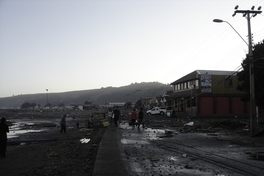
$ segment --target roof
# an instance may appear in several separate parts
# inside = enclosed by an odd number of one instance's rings
[[[198,75],[206,75],[204,74],[213,75],[235,75],[237,74],[233,71],[227,71],[211,70],[196,70],[192,72],[171,83],[171,85],[174,85],[178,83],[185,82],[191,80],[197,79],[199,78]]]

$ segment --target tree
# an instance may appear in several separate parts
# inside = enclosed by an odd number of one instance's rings
[[[61,103],[58,104],[58,107],[64,107],[65,105],[65,104],[61,102]]]
[[[48,103],[44,106],[47,107],[51,107],[51,103]]]
[[[34,108],[36,105],[36,103],[30,103],[26,102],[21,105],[21,109]]]
[[[262,107],[264,107],[264,40],[253,46],[253,60],[254,68],[255,86],[255,95],[256,105]],[[242,62],[242,71],[238,72],[237,76],[240,83],[238,84],[237,88],[238,90],[247,92],[247,96],[243,99],[247,101],[249,100],[250,87],[249,68],[249,59],[247,56]]]
[[[92,101],[86,101],[85,100],[84,105],[92,105]]]
[[[126,102],[125,105],[126,108],[130,109],[132,105],[132,102]]]

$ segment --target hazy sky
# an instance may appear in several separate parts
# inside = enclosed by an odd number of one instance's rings
[[[247,22],[241,13],[232,18],[235,6],[239,5],[239,10],[249,10],[253,5],[264,8],[264,0],[0,0],[0,97],[5,97],[22,94],[46,93],[47,88],[50,93],[101,88],[110,86],[117,87],[128,85],[132,83],[149,82],[157,81],[163,83],[170,83],[191,72],[198,69],[217,70],[236,70],[240,65],[248,50],[247,46],[227,23],[213,23],[213,18],[219,18],[228,21],[247,42]],[[264,39],[264,12],[251,20],[251,25],[255,43]]]

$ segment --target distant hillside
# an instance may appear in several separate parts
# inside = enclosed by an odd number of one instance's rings
[[[133,83],[127,86],[119,87],[109,87],[98,89],[87,90],[66,92],[62,93],[49,93],[48,96],[49,103],[52,105],[57,105],[60,103],[64,103],[65,105],[76,104],[84,104],[85,101],[92,101],[93,104],[104,104],[104,102],[130,102],[134,103],[141,97],[155,97],[163,94],[165,91],[172,90],[172,86],[156,82],[151,82],[145,83]],[[21,95],[10,97],[0,98],[0,107],[3,108],[20,107],[25,102],[40,104],[42,106],[47,104],[47,93],[42,93],[40,94],[33,94]]]

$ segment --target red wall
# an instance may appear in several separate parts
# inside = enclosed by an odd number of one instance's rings
[[[245,108],[247,108],[247,104],[246,106],[245,103],[240,100],[240,97],[233,97],[232,100],[232,108],[233,114],[245,114],[246,112],[250,112],[246,109]],[[243,108],[241,108],[242,106]]]
[[[230,114],[229,97],[216,97],[216,107],[215,105],[216,110],[216,114],[219,115],[225,115]]]
[[[240,97],[234,97],[224,96],[216,97],[218,96],[213,97],[210,96],[206,97],[199,97],[198,102],[199,105],[197,106],[198,110],[198,115],[238,115],[249,114],[249,103],[245,103],[240,100]]]
[[[199,115],[212,115],[213,113],[213,97],[200,97],[199,100]]]

